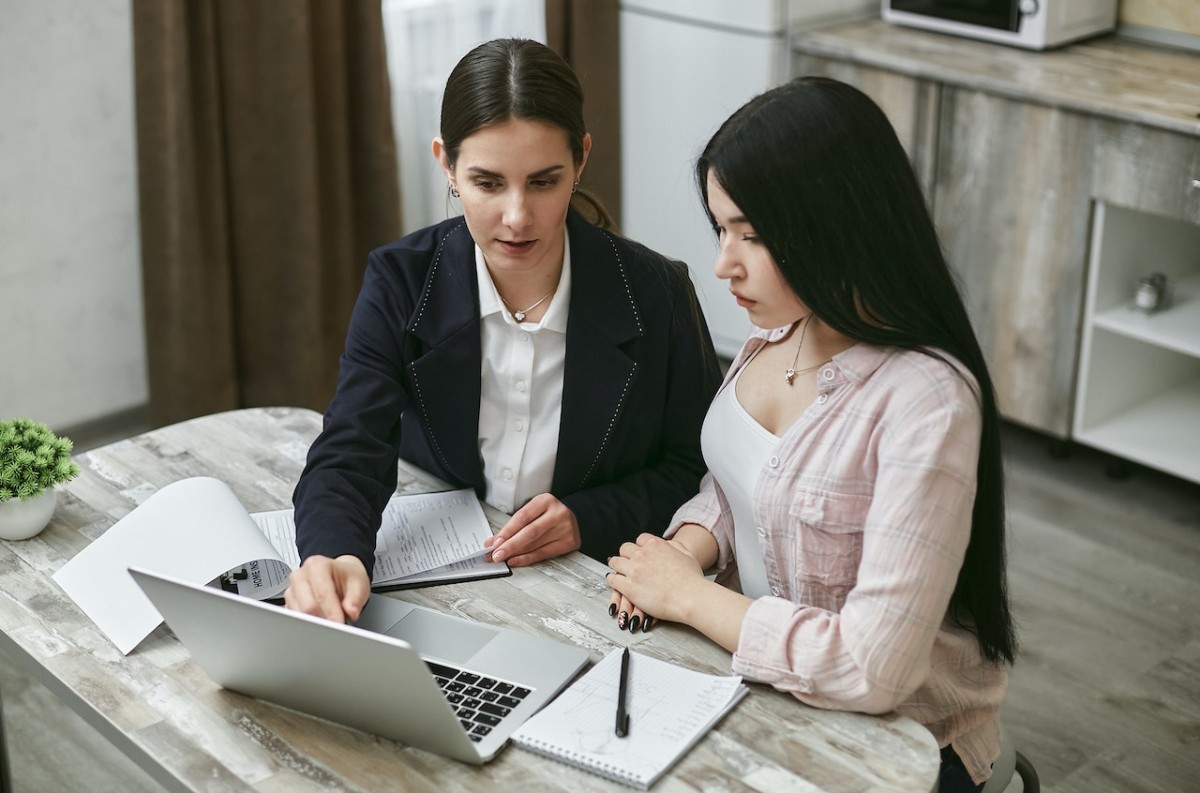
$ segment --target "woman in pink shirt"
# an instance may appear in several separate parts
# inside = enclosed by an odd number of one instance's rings
[[[733,653],[733,671],[784,690],[812,706],[877,713],[895,710],[927,725],[942,748],[941,791],[980,790],[999,752],[998,714],[1016,647],[1005,587],[1004,511],[1000,424],[990,376],[907,156],[883,112],[859,90],[833,80],[804,77],[756,97],[730,117],[712,138],[697,163],[697,180],[720,247],[715,268],[756,328],[730,369],[702,427],[702,447],[709,471],[698,494],[678,510],[664,538],[645,533],[610,560],[611,612],[621,628],[645,630],[656,618],[690,624]]]

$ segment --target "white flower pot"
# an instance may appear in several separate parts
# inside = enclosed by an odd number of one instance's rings
[[[12,499],[0,502],[0,540],[23,540],[34,536],[44,529],[53,515],[57,502],[57,491],[53,488],[47,488],[43,493],[29,500]]]

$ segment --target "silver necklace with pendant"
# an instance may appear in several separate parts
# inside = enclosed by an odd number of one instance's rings
[[[512,315],[517,322],[523,322],[528,313],[538,306],[551,296],[555,292],[557,287],[556,287],[529,306],[524,309],[515,310],[502,295],[500,297],[505,306],[509,309]]]
[[[796,376],[801,374],[805,374],[820,368],[823,362],[801,370],[796,370],[795,366],[797,362],[801,351],[803,347],[807,327],[812,316],[811,313],[802,320],[799,345],[798,346],[792,364],[785,370],[784,377],[788,386],[791,386]]]

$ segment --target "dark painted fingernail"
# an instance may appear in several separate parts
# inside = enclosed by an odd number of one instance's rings
[[[610,617],[616,616],[617,606],[614,602],[609,605],[608,613]]]
[[[621,611],[618,616],[617,620],[617,624],[619,629],[624,630],[629,616],[627,612]]]
[[[639,626],[640,622],[640,616],[634,615],[631,620],[629,624],[629,631],[632,633],[636,632]]]
[[[648,632],[654,620],[652,617],[647,616],[643,622],[642,627],[643,633]]]

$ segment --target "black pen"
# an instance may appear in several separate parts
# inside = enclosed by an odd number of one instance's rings
[[[626,710],[627,687],[629,656],[629,650],[627,646],[622,651],[617,703],[615,728],[616,736],[623,738],[629,733],[629,716]]]

